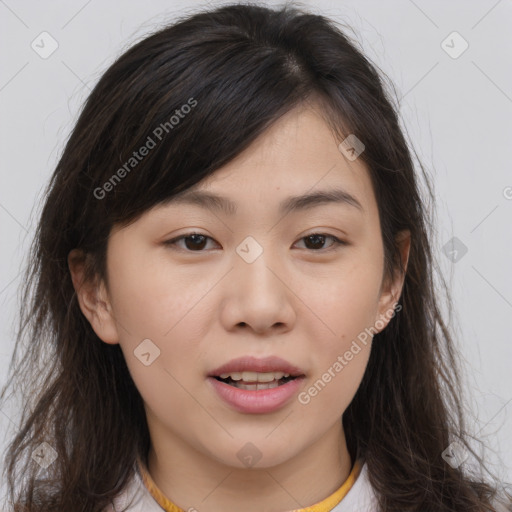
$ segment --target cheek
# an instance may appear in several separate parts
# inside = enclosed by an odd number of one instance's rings
[[[329,352],[329,347],[337,351],[344,351],[351,341],[367,328],[373,326],[378,309],[380,289],[383,267],[376,262],[374,257],[365,256],[364,252],[358,251],[340,265],[338,269],[331,270],[328,276],[323,276],[321,281],[316,281],[321,285],[311,287],[308,296],[308,305],[322,321],[326,330],[325,345],[326,352]]]
[[[315,347],[310,358],[314,372],[306,388],[303,403],[311,403],[315,409],[329,411],[333,421],[347,408],[359,386],[367,364],[371,348],[371,328],[374,324],[378,306],[379,292],[383,267],[379,264],[378,253],[367,250],[353,253],[336,272],[332,272],[328,279],[324,276],[321,286],[310,289],[308,306],[317,313],[322,322],[312,322],[309,336]]]
[[[181,323],[191,314],[195,314],[194,310],[199,304],[206,291],[213,285],[208,282],[213,281],[211,272],[202,276],[197,274],[197,269],[188,268],[184,266],[172,265],[165,258],[165,253],[133,250],[116,265],[113,255],[110,270],[114,308],[116,317],[125,329],[121,330],[120,336],[126,340],[128,336],[141,340],[145,338],[157,339],[164,343],[179,328]]]
[[[190,417],[201,416],[201,411],[192,397],[199,396],[199,388],[203,381],[194,374],[198,366],[198,352],[197,339],[183,320],[166,336],[147,336],[145,341],[141,343],[141,338],[124,338],[120,344],[131,376],[145,404],[153,411],[153,415],[160,418],[165,424],[171,425],[176,423],[176,411],[181,411],[185,408]],[[152,340],[149,344],[147,339]],[[142,351],[141,346],[145,347]]]
[[[114,309],[122,351],[135,384],[144,400],[153,411],[169,411],[190,399],[183,386],[190,388],[190,368],[197,368],[198,343],[204,338],[204,325],[200,320],[202,303],[201,299],[213,284],[209,282],[213,277],[203,279],[197,276],[191,276],[175,267],[131,253],[130,257],[111,265],[109,272]]]
[[[358,389],[366,368],[371,348],[371,342],[365,344],[359,343],[352,345],[345,351],[340,351],[318,372],[304,389],[304,393],[301,397],[301,403],[308,407],[308,404],[312,405],[318,412],[326,417],[330,416],[333,421],[341,416],[352,400]]]

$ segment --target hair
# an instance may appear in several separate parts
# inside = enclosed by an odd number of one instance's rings
[[[148,210],[206,178],[236,157],[283,115],[306,104],[316,105],[339,141],[352,133],[366,145],[359,158],[367,165],[378,206],[385,257],[385,276],[404,271],[395,237],[401,230],[411,231],[410,255],[400,301],[403,309],[374,340],[368,364],[358,391],[342,417],[349,453],[363,456],[381,511],[493,511],[499,486],[467,472],[465,464],[453,469],[440,455],[455,439],[474,455],[480,469],[485,464],[470,445],[464,422],[461,376],[455,345],[440,312],[433,271],[436,267],[430,240],[432,225],[426,202],[435,202],[426,170],[420,165],[428,198],[422,198],[409,147],[400,128],[397,110],[376,67],[334,21],[289,4],[275,9],[249,4],[232,4],[188,15],[142,39],[126,51],[103,74],[86,101],[45,192],[45,199],[27,264],[17,338],[2,399],[10,385],[24,396],[20,428],[8,446],[6,461],[9,501],[16,511],[103,511],[133,476],[136,458],[146,459],[150,441],[142,398],[133,382],[119,345],[108,345],[98,338],[80,309],[68,266],[68,253],[75,248],[82,249],[87,280],[106,279],[106,251],[112,226],[128,226]],[[30,455],[45,441],[59,454],[44,472]],[[151,138],[155,146],[128,170],[125,162]],[[439,279],[451,309],[449,293],[443,278]]]

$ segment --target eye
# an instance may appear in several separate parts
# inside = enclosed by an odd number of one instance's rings
[[[185,241],[185,249],[189,252],[205,252],[201,250],[206,244],[207,239],[213,240],[212,238],[202,234],[198,233],[188,233],[181,236],[164,242],[165,245],[170,246],[177,246],[178,242]],[[183,248],[182,245],[178,247]]]
[[[207,240],[214,240],[210,237],[199,233],[188,233],[164,242],[165,246],[177,246],[189,252],[203,252]],[[306,247],[316,252],[332,250],[335,246],[342,245],[348,245],[348,243],[343,241],[332,235],[320,233],[314,233],[299,239],[308,241],[309,247]],[[325,240],[329,238],[334,241],[326,250],[319,246],[325,245]],[[178,242],[182,242],[183,240],[185,244],[185,247],[178,245]]]
[[[313,246],[313,250],[317,252],[322,251],[328,251],[333,250],[336,246],[343,245],[349,245],[345,242],[332,235],[321,233],[312,233],[300,239],[301,241],[305,240],[312,243],[308,245]],[[325,240],[331,238],[334,242],[327,249],[323,249],[317,246],[322,246],[325,242]]]

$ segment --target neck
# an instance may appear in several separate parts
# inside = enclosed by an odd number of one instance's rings
[[[279,512],[305,508],[321,501],[338,489],[348,477],[352,466],[341,421],[341,419],[317,441],[303,450],[291,459],[274,466],[263,468],[242,468],[226,465],[193,448],[182,440],[169,435],[161,436],[152,431],[152,443],[148,455],[148,471],[161,492],[171,501],[183,510],[196,509],[202,512],[215,512],[219,510],[238,510],[243,502],[245,512]]]

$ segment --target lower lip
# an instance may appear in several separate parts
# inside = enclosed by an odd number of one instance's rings
[[[305,377],[303,376],[294,379],[284,384],[274,388],[259,390],[246,390],[235,387],[220,381],[211,376],[207,379],[221,398],[239,412],[248,413],[270,413],[282,407],[296,394],[302,383]]]

